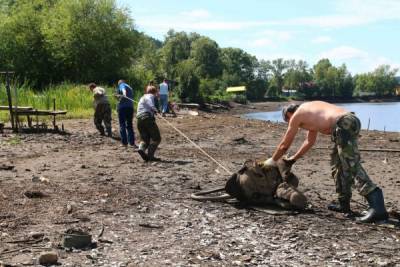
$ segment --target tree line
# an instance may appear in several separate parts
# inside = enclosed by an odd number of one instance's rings
[[[303,60],[285,60],[281,58],[273,60],[261,60],[239,48],[221,48],[214,40],[196,33],[178,32],[171,30],[167,32],[164,41],[159,41],[137,30],[132,16],[128,10],[118,7],[115,0],[0,0],[0,70],[14,70],[20,82],[28,82],[38,90],[67,81],[75,83],[85,83],[92,82],[114,84],[119,78],[125,78],[136,88],[143,88],[151,80],[161,81],[165,77],[170,80],[176,97],[183,101],[193,101],[197,102],[218,100],[226,97],[225,89],[230,86],[246,86],[248,100],[262,100],[266,97],[280,97],[287,92],[295,91],[297,96],[307,98],[323,98],[336,97],[347,98],[366,93],[382,96],[393,95],[395,91],[397,70],[387,65],[383,65],[371,72],[352,76],[344,64],[338,67],[334,66],[328,59],[322,59],[311,67]]]

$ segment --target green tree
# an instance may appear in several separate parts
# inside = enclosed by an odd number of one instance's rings
[[[237,48],[221,48],[221,59],[223,67],[223,75],[222,79],[227,82],[228,86],[240,85],[245,84],[254,79],[256,67],[257,67],[257,59],[253,56],[245,52],[241,49]]]
[[[281,95],[284,83],[284,78],[285,72],[289,66],[290,62],[281,58],[280,58],[270,61],[266,61],[266,66],[271,77],[272,77],[270,81],[269,86],[267,93],[270,96],[279,96]]]
[[[196,66],[199,77],[210,79],[215,78],[221,75],[222,70],[221,63],[219,55],[219,49],[218,44],[214,41],[206,37],[201,37],[193,41],[191,45],[191,50],[190,57],[193,59]]]
[[[395,88],[397,84],[397,80],[396,80],[395,76],[398,70],[397,69],[393,69],[388,65],[383,65],[378,67],[372,72],[364,74],[356,75],[354,79],[355,81],[355,91],[358,96],[363,92],[368,92],[373,93],[378,96],[389,95],[393,95],[395,92]]]
[[[162,65],[165,76],[171,79],[175,79],[178,77],[177,68],[180,62],[188,59],[190,55],[191,45],[192,40],[188,34],[184,32],[179,32],[177,33],[171,29],[167,34],[164,44],[162,48],[162,59],[163,57]]]
[[[351,98],[353,95],[354,89],[354,85],[353,78],[349,72],[348,73],[347,68],[345,64],[341,65],[338,69],[337,67],[337,72],[338,86],[337,91],[336,91],[339,97],[340,96],[346,98]]]
[[[43,32],[46,38],[46,47],[53,57],[55,70],[59,73],[58,79],[68,79],[81,82],[93,81],[113,81],[121,75],[122,69],[129,66],[135,53],[135,45],[137,41],[138,35],[133,26],[133,22],[124,10],[117,8],[116,4],[114,0],[73,0],[69,1],[62,1],[52,10],[52,14],[45,21],[43,28]]]
[[[331,83],[333,78],[333,74],[332,69],[329,74],[328,76],[328,73],[330,68],[332,68],[332,64],[330,63],[329,59],[322,59],[318,61],[318,63],[313,67],[314,73],[313,71],[314,75],[313,79],[315,83],[318,88],[318,96],[333,96],[334,94],[334,88],[332,89],[333,84]]]
[[[372,75],[376,80],[376,87],[375,91],[378,96],[387,95],[393,95],[397,84],[397,80],[396,80],[395,76],[398,70],[397,69],[393,69],[388,65],[381,65],[375,69]]]
[[[114,0],[73,0],[69,1],[49,0],[26,0],[12,1],[2,0],[0,4],[2,10],[0,26],[0,54],[3,55],[0,60],[0,67],[15,70],[22,80],[29,80],[38,87],[43,87],[47,84],[68,80],[75,82],[100,81],[113,81],[119,77],[123,68],[129,67],[134,56],[135,46],[138,35],[133,26],[133,22],[126,11],[117,8]]]
[[[263,100],[267,90],[268,85],[268,81],[267,81],[263,79],[257,78],[248,82],[246,86],[246,95],[249,100]]]
[[[312,77],[309,70],[308,71],[308,66],[306,62],[301,60],[300,59],[297,63],[293,60],[289,62],[288,66],[289,65],[288,69],[285,74],[284,79],[284,87],[288,89],[299,91],[300,91],[303,86],[304,83],[309,83],[312,79]]]
[[[201,100],[199,88],[200,80],[196,72],[196,65],[192,59],[188,59],[183,61],[178,64],[177,69],[179,86],[177,88],[177,92],[178,96],[182,101],[187,102],[200,102]]]
[[[53,1],[37,0],[32,1],[24,0],[18,1],[1,1],[0,28],[0,69],[10,69],[15,71],[22,81],[28,78],[33,85],[40,86],[51,81],[52,72],[53,70],[50,63],[50,56],[44,46],[45,39],[41,31],[42,24],[47,18]]]

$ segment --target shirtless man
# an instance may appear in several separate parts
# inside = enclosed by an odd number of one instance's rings
[[[272,157],[265,161],[264,165],[276,166],[276,162],[284,155],[291,145],[300,127],[308,131],[307,136],[303,143],[296,153],[291,157],[286,160],[292,164],[306,153],[314,144],[317,138],[318,132],[327,135],[331,135],[332,140],[335,144],[331,156],[332,175],[335,180],[338,197],[338,203],[333,203],[328,206],[328,209],[345,213],[350,213],[350,202],[352,194],[351,187],[354,186],[360,194],[366,198],[369,204],[369,209],[363,216],[357,219],[362,222],[373,222],[387,219],[388,215],[385,208],[382,190],[373,183],[361,165],[357,142],[358,137],[361,126],[359,119],[353,114],[340,107],[321,101],[312,101],[300,105],[294,104],[285,107],[282,112],[283,119],[288,123],[288,128],[282,140],[278,146]]]

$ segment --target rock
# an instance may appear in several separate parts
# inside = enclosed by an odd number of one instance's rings
[[[92,246],[92,236],[89,234],[81,230],[77,229],[68,229],[64,235],[62,241],[62,246],[66,248],[72,248],[79,249],[88,247]]]
[[[58,258],[58,254],[55,252],[43,252],[45,253],[41,253],[41,255],[39,257],[39,264],[46,266],[50,265],[54,265],[57,264]]]
[[[39,181],[43,183],[50,183],[50,180],[49,179],[42,176],[40,178],[39,176]]]
[[[23,193],[25,194],[24,195],[28,198],[41,198],[45,197],[45,194],[41,193],[43,192],[37,191],[27,191]]]
[[[44,233],[36,232],[33,232],[29,233],[29,236],[33,238],[34,239],[39,239],[43,238],[45,234]]]

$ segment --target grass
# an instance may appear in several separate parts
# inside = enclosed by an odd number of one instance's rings
[[[67,115],[63,116],[63,118],[71,119],[82,118],[88,118],[92,117],[94,112],[93,107],[93,98],[92,94],[86,85],[79,85],[68,83],[64,83],[59,85],[49,87],[42,91],[36,91],[26,85],[12,85],[11,90],[13,98],[13,103],[15,106],[15,88],[17,88],[18,102],[18,106],[29,106],[38,109],[53,110],[53,99],[55,99],[56,109],[59,110],[68,110]],[[114,94],[115,88],[107,86],[101,86],[106,89],[108,97],[111,103],[111,107],[115,110],[117,101],[112,95]],[[0,82],[0,105],[6,106],[8,105],[5,84]],[[8,111],[0,111],[0,121],[9,121],[9,115]],[[137,100],[138,96],[134,98]]]

